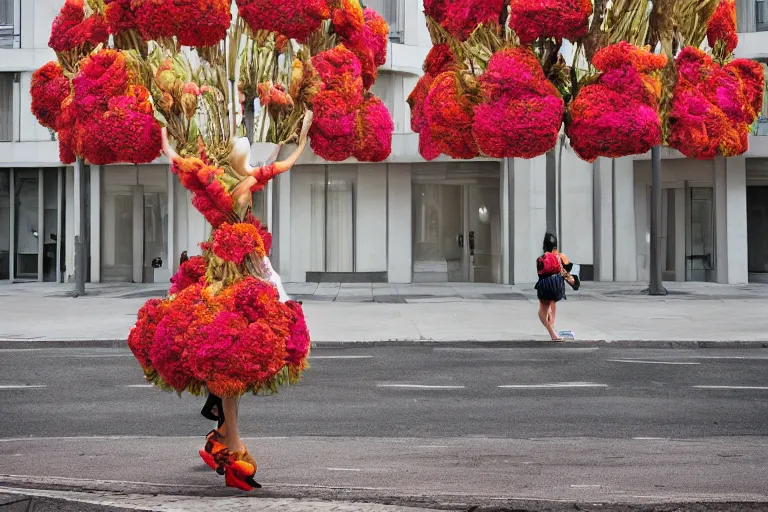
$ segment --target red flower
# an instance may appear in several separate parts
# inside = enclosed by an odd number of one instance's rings
[[[182,185],[193,193],[192,203],[215,228],[227,221],[232,212],[233,200],[231,195],[219,179],[224,173],[223,169],[210,166],[204,163],[201,159],[193,157],[175,159],[171,167],[172,172],[178,176]]]
[[[359,0],[331,0],[331,18],[335,32],[344,40],[351,41],[355,40],[357,35],[362,33],[365,23],[365,19],[362,7]]]
[[[725,50],[727,54],[731,54],[738,45],[737,20],[735,0],[720,0],[720,1],[713,15],[708,22],[707,27],[707,37],[709,46],[713,49],[718,41],[723,41],[725,44]]]
[[[595,82],[582,88],[571,104],[569,110],[571,122],[567,127],[571,145],[580,158],[590,162],[601,156],[615,158],[635,154],[643,154],[662,142],[662,129],[659,114],[659,101],[661,94],[661,84],[659,74],[666,64],[666,56],[653,54],[623,41],[598,51],[592,60],[595,67],[603,71]]]
[[[480,78],[481,87],[488,102],[478,105],[474,111],[473,134],[481,152],[495,158],[532,158],[548,152],[555,146],[564,114],[564,102],[555,88],[546,78],[538,61],[531,51],[525,48],[511,48],[496,53],[490,60],[486,71]]]
[[[253,253],[261,260],[266,254],[263,242],[258,230],[254,225],[247,223],[242,223],[232,224],[224,223],[214,232],[212,249],[215,255],[222,259],[241,265],[247,256]]]
[[[257,85],[257,91],[260,103],[263,107],[267,108],[272,117],[276,117],[282,113],[286,113],[292,110],[294,106],[294,101],[281,84],[274,84],[271,82],[264,82]]]
[[[204,258],[200,256],[193,256],[185,262],[181,264],[176,274],[171,279],[172,285],[169,290],[169,295],[174,295],[191,286],[200,282],[205,277],[206,271],[206,264]]]
[[[161,128],[154,116],[152,105],[149,101],[149,91],[141,86],[130,86],[128,95],[111,98],[109,102],[109,109],[104,115],[102,128],[98,133],[106,138],[105,142],[115,154],[117,161],[137,164],[150,162],[160,156],[161,150]]]
[[[149,351],[154,339],[156,329],[164,313],[164,302],[159,299],[151,299],[138,311],[138,318],[136,323],[131,329],[128,339],[128,345],[131,350],[143,369],[150,370],[154,367],[149,356]]]
[[[420,133],[427,123],[424,111],[424,104],[432,84],[434,78],[430,73],[425,73],[419,80],[407,100],[411,110],[411,128],[415,133]]]
[[[291,365],[299,367],[302,366],[304,361],[308,355],[311,343],[309,332],[301,304],[297,302],[288,300],[286,304],[293,314],[293,320],[286,343],[286,352],[287,350],[286,362]]]
[[[455,37],[464,42],[480,24],[498,23],[500,19],[505,2],[504,0],[424,0],[425,13],[436,21],[447,31]]]
[[[511,10],[509,25],[516,32],[522,44],[529,44],[539,38],[547,38],[566,39],[574,41],[584,38],[588,35],[589,28],[588,24],[593,8],[591,0],[511,0],[510,6]]]
[[[720,155],[727,157],[743,154],[748,148],[748,139],[751,124],[755,121],[762,105],[762,93],[764,86],[764,77],[761,64],[742,59],[738,59],[722,67],[703,51],[692,47],[685,47],[677,58],[678,78],[669,119],[668,145],[677,149],[687,156],[702,159],[710,159]]]
[[[424,114],[430,129],[432,138],[437,148],[441,152],[458,159],[470,159],[479,155],[479,150],[472,134],[473,114],[473,106],[464,93],[460,90],[457,77],[454,72],[444,72],[436,77],[425,100],[424,107]]]
[[[355,54],[343,45],[339,45],[334,48],[320,53],[312,57],[311,63],[319,75],[324,85],[324,89],[336,92],[340,95],[347,111],[352,112],[362,104],[363,98],[363,84],[361,64]]]
[[[379,162],[384,160],[391,154],[394,126],[391,115],[386,106],[379,98],[371,95],[364,103],[357,115],[357,138],[353,156],[360,162]]]
[[[342,95],[330,90],[319,92],[313,101],[314,119],[309,133],[311,146],[316,154],[329,161],[343,161],[351,156],[355,148],[356,132],[356,112],[346,104]]]
[[[240,15],[254,31],[265,30],[278,33],[288,38],[295,39],[301,43],[305,43],[309,35],[320,27],[323,21],[330,17],[330,11],[327,0],[295,0],[291,2],[275,2],[271,0],[236,0]]]
[[[132,0],[105,0],[106,6],[105,14],[110,34],[117,35],[124,31],[133,30],[137,29],[135,13],[131,6]]]
[[[175,6],[175,19],[178,27],[175,34],[180,44],[185,46],[198,47],[213,46],[225,39],[232,22],[231,9],[231,0],[166,0],[172,2]]]
[[[271,253],[272,241],[272,235],[262,223],[254,216],[250,213],[248,213],[243,221],[253,225],[256,227],[262,239],[264,246],[265,253],[268,255]]]
[[[363,12],[364,13],[366,32],[370,32],[370,36],[366,38],[374,55],[374,62],[376,66],[382,66],[386,63],[387,57],[387,52],[389,41],[389,27],[386,21],[380,13],[370,8],[365,8]]]
[[[31,109],[40,124],[56,131],[58,120],[61,114],[62,102],[70,95],[71,89],[70,81],[65,75],[57,62],[51,61],[33,73],[30,91],[32,98]]]
[[[438,45],[433,45],[426,57],[423,67],[424,72],[435,76],[443,72],[448,71],[455,70],[456,66],[456,59],[448,45],[444,44],[436,44]]]

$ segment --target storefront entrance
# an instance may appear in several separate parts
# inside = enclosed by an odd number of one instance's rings
[[[63,214],[63,169],[8,169],[0,170],[0,280],[27,281],[60,281],[63,265]]]
[[[414,174],[412,189],[413,249],[413,282],[458,282],[501,283],[500,233],[500,191],[497,164],[485,165],[478,163],[473,176],[458,177],[451,174],[459,174],[448,163],[447,176],[427,173]]]

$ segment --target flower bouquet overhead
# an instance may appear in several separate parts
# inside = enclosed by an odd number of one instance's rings
[[[731,57],[737,42],[734,0],[558,0],[462,1],[424,0],[425,14],[434,46],[424,63],[424,73],[408,99],[412,112],[412,129],[419,134],[420,154],[429,161],[442,154],[463,159],[479,156],[531,158],[553,150],[562,130],[568,136],[575,152],[586,161],[644,153],[662,142],[700,159],[746,152],[747,135],[761,105],[764,79],[759,65]],[[683,74],[680,68],[697,54],[699,75]],[[695,52],[707,39],[711,53]],[[567,39],[571,62],[566,62],[562,54]]]

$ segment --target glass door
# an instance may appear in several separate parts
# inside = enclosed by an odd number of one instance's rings
[[[413,274],[415,282],[460,282],[468,280],[467,250],[465,227],[464,188],[460,185],[426,184],[413,184]]]
[[[686,281],[714,282],[716,264],[715,264],[714,199],[714,189],[710,187],[695,187],[690,189],[690,202],[689,235],[687,257],[687,272]]]
[[[468,199],[466,203],[468,208],[466,215],[468,219],[468,236],[467,258],[469,262],[468,272],[469,282],[490,283],[500,282],[500,225],[499,188],[480,185],[466,185]]]
[[[39,175],[38,170],[32,171],[16,171],[15,218],[16,253],[15,258],[15,278],[22,280],[38,280],[39,237],[43,235],[39,234]]]

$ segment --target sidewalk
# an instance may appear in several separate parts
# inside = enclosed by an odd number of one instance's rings
[[[535,291],[532,286],[475,285],[305,284],[287,284],[287,291],[294,299],[303,301],[313,341],[320,344],[343,342],[442,342],[465,341],[489,342],[546,341],[547,336],[538,319]],[[643,283],[588,283],[577,292],[570,291],[568,300],[559,304],[557,328],[573,330],[578,340],[611,342],[634,341],[673,342],[768,342],[768,285],[756,284],[735,286],[694,283],[666,283],[671,294],[666,297],[649,297],[642,294]],[[148,298],[163,296],[166,285],[99,284],[87,286],[88,296],[75,299],[68,296],[73,288],[72,284],[26,283],[0,286],[0,341],[46,341],[125,340],[138,310]]]

